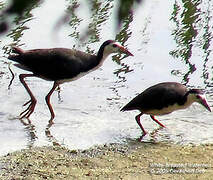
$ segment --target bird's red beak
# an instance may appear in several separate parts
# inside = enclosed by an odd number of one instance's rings
[[[210,107],[205,99],[202,99],[201,104],[210,112],[211,112],[211,108]]]
[[[124,47],[122,46],[120,46],[120,50],[124,53],[130,56],[135,56],[133,54]]]

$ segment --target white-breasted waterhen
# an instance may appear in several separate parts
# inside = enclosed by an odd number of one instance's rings
[[[164,125],[157,120],[154,116],[168,114],[172,112],[180,109],[184,109],[188,107],[193,103],[196,102],[204,106],[207,110],[211,112],[211,110],[208,104],[203,91],[199,89],[187,89],[186,86],[176,82],[163,82],[165,83],[160,83],[150,87],[134,98],[126,105],[120,111],[139,110],[140,114],[135,117],[137,123],[143,132],[143,136],[147,133],[143,127],[140,121],[140,117],[144,114],[148,114],[154,121],[160,125],[160,126],[165,127]]]
[[[39,49],[27,50],[23,50],[17,47],[13,47],[13,53],[16,54],[9,55],[8,59],[17,62],[16,66],[22,69],[33,72],[30,74],[20,74],[19,77],[21,82],[30,96],[30,100],[24,104],[24,106],[28,104],[30,105],[20,114],[20,118],[29,118],[33,112],[36,105],[36,99],[30,89],[26,83],[24,79],[27,77],[39,77],[46,80],[55,81],[52,88],[47,95],[45,99],[51,114],[51,118],[50,120],[54,119],[55,115],[52,107],[50,103],[50,97],[56,88],[60,84],[71,81],[75,80],[100,67],[109,54],[114,53],[119,53],[117,52],[125,53],[128,55],[133,56],[129,51],[118,43],[112,40],[106,40],[100,47],[98,51],[97,55],[93,55],[83,52],[76,50],[64,48]]]

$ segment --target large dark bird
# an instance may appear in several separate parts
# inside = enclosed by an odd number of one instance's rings
[[[75,80],[85,75],[90,72],[95,70],[101,66],[109,54],[120,52],[125,53],[128,55],[133,56],[129,51],[118,43],[112,40],[106,40],[101,46],[98,51],[97,55],[93,55],[76,50],[63,48],[42,49],[24,50],[17,47],[13,47],[13,51],[15,54],[9,56],[8,59],[17,62],[16,66],[22,69],[33,72],[30,74],[20,74],[19,77],[21,82],[30,96],[30,100],[23,105],[29,104],[26,110],[25,110],[20,114],[20,118],[29,118],[33,112],[36,105],[36,99],[30,89],[26,83],[24,79],[27,77],[39,77],[46,80],[51,81],[55,81],[52,88],[47,95],[45,99],[51,114],[51,118],[50,120],[54,119],[55,115],[52,107],[50,103],[50,97],[56,88],[60,84],[71,81]]]
[[[173,82],[163,82],[165,83],[160,83],[150,87],[137,96],[121,109],[121,111],[138,110],[141,112],[140,114],[135,117],[136,121],[143,132],[143,136],[147,133],[143,127],[140,122],[140,117],[144,114],[148,114],[154,121],[160,125],[160,126],[165,127],[164,125],[157,120],[154,116],[159,115],[164,115],[180,109],[184,109],[188,107],[193,103],[196,102],[204,106],[207,110],[211,112],[211,110],[202,91],[198,89],[193,89],[187,90],[187,88],[183,85],[179,83]]]

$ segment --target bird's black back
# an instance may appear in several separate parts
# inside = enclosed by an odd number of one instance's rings
[[[35,74],[49,80],[53,80],[54,81],[64,79],[70,79],[76,76],[77,75],[81,72],[86,72],[91,69],[95,67],[98,63],[97,56],[88,54],[80,51],[70,49],[62,48],[54,48],[52,49],[38,49],[26,51],[23,51],[23,53],[15,55],[10,55],[8,58],[19,63]]]
[[[186,100],[187,97],[185,96],[187,92],[187,90],[185,86],[181,84],[174,82],[164,82],[166,83],[161,83],[150,87],[137,96],[121,109],[121,111],[134,110],[139,110],[143,112],[145,112],[149,110],[155,110],[153,109],[159,110],[170,105],[172,105],[176,103],[180,105],[183,105]]]

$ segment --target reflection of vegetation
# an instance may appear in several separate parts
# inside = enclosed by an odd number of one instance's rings
[[[111,89],[115,95],[114,97],[108,98],[107,99],[110,103],[114,102],[119,101],[121,96],[120,95],[118,89],[125,87],[119,82],[124,82],[126,81],[126,77],[121,75],[124,73],[127,73],[132,71],[134,70],[130,69],[129,65],[122,62],[122,58],[123,59],[127,56],[123,54],[118,54],[113,56],[113,61],[114,61],[121,66],[121,67],[114,72],[118,79],[109,89]],[[130,24],[133,20],[133,13],[132,13],[127,17],[125,18],[123,22],[123,27],[122,25],[121,30],[116,36],[116,41],[121,42],[122,45],[124,46],[127,41],[130,37],[132,33],[129,29],[129,26]]]
[[[3,32],[7,30],[7,25],[5,23],[1,23],[0,28],[0,32]],[[0,10],[2,10],[4,6],[4,3],[2,2],[0,2]],[[0,19],[1,17],[0,22],[4,21],[3,20],[3,17],[1,15]],[[1,42],[1,41],[0,40],[0,42]]]
[[[113,0],[106,1],[102,0],[94,0],[87,4],[91,5],[90,6],[91,17],[90,18],[91,21],[88,26],[88,29],[81,38],[81,40],[83,40],[88,39],[86,43],[83,43],[88,45],[88,44],[92,43],[97,42],[100,40],[100,32],[104,24],[108,19],[111,13],[111,11],[110,11],[113,7]],[[87,46],[87,52],[92,54],[93,52],[94,54],[94,50],[93,50],[89,48],[91,47]]]
[[[204,28],[204,33],[202,37],[201,36],[203,43],[202,48],[204,49],[205,59],[204,58],[203,73],[204,83],[208,86],[213,86],[213,83],[211,82],[209,82],[210,77],[212,82],[213,78],[212,77],[212,70],[213,67],[209,67],[208,64],[209,58],[211,51],[209,48],[210,47],[210,43],[213,37],[212,33],[211,32],[211,28],[210,21],[212,17],[211,12],[211,2],[208,1],[207,4],[208,2],[207,10],[205,14],[204,15],[204,19],[203,17],[204,22],[202,24],[203,30]],[[208,71],[210,71],[211,69],[211,72]]]
[[[194,26],[194,23],[196,23],[196,19],[198,18],[198,13],[197,15],[198,10],[196,6],[197,6],[197,4],[187,0],[183,0],[185,1],[184,8],[185,8],[182,14],[181,15],[181,24],[179,21],[177,17],[180,12],[180,8],[177,4],[177,1],[176,4],[174,6],[174,10],[172,15],[173,15],[171,19],[173,19],[176,24],[177,28],[173,33],[172,35],[174,35],[179,49],[172,51],[171,54],[176,57],[177,57],[181,56],[185,61],[186,59],[186,63],[188,63],[188,59],[191,57],[192,51],[192,44],[193,40],[197,35],[198,34],[197,31]]]
[[[131,35],[132,33],[129,29],[129,25],[133,20],[133,14],[131,14],[124,20],[123,27],[119,33],[118,35],[117,33],[116,40],[120,42],[123,46],[127,41]],[[122,77],[121,74],[122,72],[127,73],[132,71],[129,66],[129,65],[126,64],[121,62],[127,55],[124,55],[118,54],[114,56],[113,55],[113,60],[117,62],[120,66],[121,64],[121,68],[120,68],[116,71],[113,73],[120,79],[122,79],[122,81],[125,81],[125,77]],[[121,57],[122,56],[124,57]]]
[[[0,27],[0,33],[7,31],[10,25],[10,23],[8,21],[8,17],[15,15],[17,15],[16,19],[22,19],[26,14],[26,12],[30,12],[29,10],[33,9],[34,6],[40,2],[39,0],[35,1],[31,0],[11,0],[10,6],[4,9],[3,10],[0,15],[1,16]]]
[[[197,7],[201,2],[201,0],[191,1],[186,0],[182,0],[184,8],[182,13],[181,14],[181,9],[177,2],[178,1],[175,1],[174,8],[171,19],[176,23],[176,27],[177,27],[172,34],[174,37],[177,44],[177,49],[170,52],[171,55],[177,58],[181,57],[189,66],[189,70],[188,71],[185,75],[183,80],[187,83],[189,81],[188,76],[194,72],[196,70],[195,65],[191,64],[190,59],[192,55],[193,42],[196,37],[198,34],[196,27],[195,29],[195,24],[197,23],[199,19],[198,18],[200,13],[198,8]]]
[[[79,6],[78,2],[76,0],[74,1],[72,0],[71,4],[73,4],[67,8],[68,12],[71,14],[69,14],[71,17],[71,21],[70,19],[69,25],[72,27],[70,28],[74,31],[70,34],[70,36],[75,38],[78,39],[79,39],[79,31],[76,29],[79,27],[80,23],[82,20],[83,19],[78,18],[76,14],[75,15],[75,11]]]
[[[11,0],[11,5],[4,10],[1,14],[1,17],[3,14],[6,18],[6,16],[11,16],[15,14],[18,16],[20,16],[24,13],[26,9],[33,6],[34,5],[39,3],[41,1],[39,0]],[[132,7],[133,7],[136,1],[138,4],[141,3],[142,0],[120,0],[118,11],[118,19],[117,24],[120,25],[123,20],[127,17],[128,17],[130,12],[132,11]],[[1,19],[0,24],[0,33],[2,33],[8,30],[9,22],[8,22],[5,17],[4,19]],[[98,4],[96,0],[90,1],[92,0],[88,0],[88,2],[92,2],[94,4]],[[73,2],[76,3],[76,1]],[[107,2],[106,0],[105,2]]]
[[[174,38],[177,44],[177,49],[170,52],[175,58],[181,58],[189,67],[188,72],[184,74],[183,80],[188,84],[189,79],[189,75],[193,73],[196,69],[196,64],[191,64],[190,60],[193,54],[193,49],[195,53],[196,48],[200,48],[204,52],[203,69],[203,74],[202,78],[204,79],[204,83],[207,84],[207,82],[211,73],[209,73],[208,61],[211,50],[209,50],[210,42],[212,38],[211,28],[210,28],[211,12],[212,2],[208,1],[195,0],[191,1],[186,0],[182,0],[183,8],[176,0],[175,2],[171,19],[175,22],[176,28],[173,33]]]
[[[88,27],[90,32],[92,31],[89,42],[91,43],[99,41],[100,39],[99,34],[100,36],[101,25],[109,18],[110,12],[109,10],[112,9],[113,5],[112,4],[112,0],[106,1],[102,1],[100,4],[99,0],[95,0],[91,2],[91,9],[92,15],[91,17],[92,21],[89,25],[89,27]]]
[[[22,38],[23,33],[26,29],[30,29],[24,25],[29,21],[33,19],[33,17],[31,13],[31,10],[35,8],[36,6],[37,8],[37,4],[33,5],[35,6],[26,7],[28,8],[22,13],[22,16],[17,16],[14,20],[15,25],[16,23],[16,27],[10,31],[10,32],[7,36],[12,38],[13,40],[13,45],[17,45],[20,41],[21,36]],[[4,53],[9,53],[9,52],[11,48],[6,46],[4,46],[3,49],[6,52]]]
[[[22,36],[25,30],[29,28],[24,25],[33,18],[31,13],[30,13],[32,9],[33,9],[38,5],[36,4],[30,4],[33,6],[26,6],[28,7],[24,11],[14,18],[13,23],[14,24],[17,26],[15,27],[9,31],[9,34],[7,36],[13,39],[13,43],[9,45],[10,46],[4,44],[2,47],[2,49],[4,52],[4,54],[9,54],[11,50],[11,45],[18,45]],[[13,14],[13,9],[11,6],[11,10],[6,13],[10,13],[9,12]],[[11,80],[9,85],[8,88],[8,90],[12,82],[14,77]],[[9,67],[9,71],[12,73],[13,77],[14,75],[10,69]],[[5,20],[3,19],[5,18],[3,15],[1,20]],[[2,26],[2,23],[0,23],[0,30]],[[19,10],[17,11],[21,10],[19,8],[15,10]],[[2,32],[1,29],[0,32]],[[3,22],[5,21],[1,21]],[[5,63],[7,63],[6,61]]]
[[[90,18],[87,18],[91,21],[88,25],[88,27],[86,31],[80,32],[80,23],[84,20],[78,17],[76,11],[80,7],[81,3],[77,1],[79,0],[69,0],[70,4],[68,8],[67,7],[68,12],[61,20],[60,22],[64,23],[69,22],[70,27],[71,25],[72,33],[69,35],[74,38],[78,41],[80,40],[81,42],[81,46],[83,46],[87,45],[86,50],[89,53],[94,53],[94,50],[90,49],[88,45],[92,43],[97,42],[100,40],[100,33],[103,25],[109,18],[111,14],[114,2],[113,0],[103,1],[105,0],[98,0],[88,1],[87,4],[90,10],[91,14]],[[131,13],[126,16],[126,21],[124,18],[124,24],[130,19],[132,19],[132,13]],[[74,45],[73,48],[76,48],[76,45]],[[121,31],[123,32],[126,30],[124,29]],[[62,25],[58,23],[57,25]],[[132,3],[134,2],[133,0]]]

